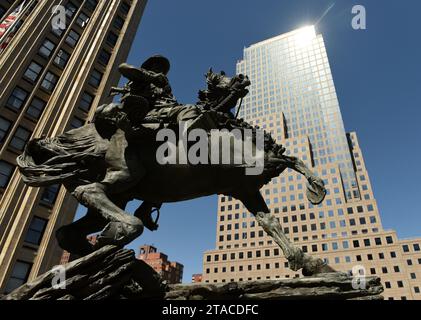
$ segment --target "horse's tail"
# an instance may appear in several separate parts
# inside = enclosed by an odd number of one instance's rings
[[[106,147],[96,131],[94,125],[90,124],[83,127],[72,130],[54,138],[34,139],[29,142],[25,148],[24,152],[17,158],[17,165],[23,177],[23,181],[27,184],[34,187],[41,187],[56,184],[64,183],[70,180],[81,180],[89,173],[88,166],[98,160],[104,158]]]

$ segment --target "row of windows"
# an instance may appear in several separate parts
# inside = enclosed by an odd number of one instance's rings
[[[374,212],[374,205],[370,204],[365,207],[367,207],[366,212],[363,206],[359,205],[354,208],[349,206],[347,209],[347,214],[351,215],[355,213]],[[299,205],[283,206],[282,208],[278,207],[274,208],[274,213],[279,213],[281,209],[285,213],[290,212],[294,212],[298,210],[305,210],[305,206],[303,203]],[[222,205],[220,208],[220,212],[230,211],[235,210],[240,210],[242,206],[238,203],[234,205]],[[324,218],[324,211],[319,211],[319,218]],[[338,209],[338,215],[341,216],[343,215],[343,209]],[[334,216],[333,210],[329,210],[328,213],[330,217]],[[228,214],[226,219],[231,220],[232,219],[232,215]],[[221,214],[221,221],[224,221],[225,217]],[[277,198],[275,198],[273,203],[278,203]],[[309,205],[309,208],[315,207]],[[277,187],[273,189],[277,191]],[[239,217],[239,214],[234,216]],[[267,189],[266,192],[270,192]],[[222,199],[221,202],[225,202]],[[268,199],[266,202],[270,202]],[[310,215],[314,215],[312,212]],[[327,201],[332,201],[328,199]]]
[[[263,264],[265,265],[258,264],[254,266],[252,265],[247,265],[246,270],[249,271],[257,270],[258,271],[263,269],[270,270],[271,268],[280,269],[280,263],[274,263],[273,266],[269,263]],[[229,272],[243,272],[245,268],[243,267],[245,266],[240,265],[239,267],[238,265],[238,270],[236,270],[235,266],[233,266],[229,267]],[[213,273],[216,274],[220,272],[222,273],[226,273],[228,269],[225,267],[217,268],[219,267],[214,267],[213,269]],[[206,274],[210,274],[212,269],[208,268],[206,270]],[[287,269],[287,262],[285,266]]]
[[[15,109],[20,110],[25,103],[26,99],[29,94],[29,92],[19,87],[16,87],[7,102],[7,106]],[[38,97],[34,97],[30,103],[27,109],[26,114],[31,118],[35,120],[39,119],[47,103],[43,100]],[[90,94],[88,92],[84,92],[79,106],[80,109],[86,112],[88,112],[92,104],[94,97]],[[2,117],[0,119],[0,143],[2,142],[6,135],[10,127],[11,121]],[[52,89],[54,85],[54,78],[50,78],[46,77],[44,85],[48,86]],[[95,83],[99,80],[92,80],[92,83]]]
[[[317,224],[305,225],[301,225],[301,229],[299,226],[285,227],[283,229],[284,234],[289,234],[292,232],[293,234],[309,232],[314,232],[320,230],[334,229],[341,228],[346,228],[347,224],[346,220],[340,220],[338,226],[335,221],[331,221],[328,225],[324,222],[319,223],[319,228]],[[226,231],[236,230],[240,230],[240,225],[241,224],[237,223],[232,225],[230,224],[226,225]],[[359,219],[359,225],[362,226],[366,225],[367,223],[366,219],[363,217]],[[349,219],[349,226],[356,226],[357,224],[355,219]],[[249,238],[255,238],[256,234],[255,230],[249,233]],[[243,232],[242,239],[248,239],[248,232]],[[374,217],[370,217],[370,223],[376,223],[376,217],[372,216]],[[221,232],[225,231],[225,226],[220,224],[219,231]],[[242,228],[243,229],[247,228],[247,223],[243,221]],[[239,241],[239,235],[234,233],[234,239]],[[228,241],[232,240],[232,235],[227,234],[227,239]],[[224,236],[220,235],[219,241],[224,241]],[[255,227],[255,223],[251,222],[249,227]],[[264,236],[262,232],[259,232],[259,238]],[[391,239],[387,241],[392,241]]]
[[[420,244],[413,244],[412,247],[413,251],[416,252],[420,252]],[[410,252],[410,246],[408,245],[404,245],[402,246],[403,252],[407,253]]]
[[[220,257],[222,261],[227,261],[229,256],[230,261],[231,260],[235,260],[236,258],[240,259],[244,259],[245,257],[246,256],[248,260],[249,259],[253,258],[253,252],[249,250],[246,254],[243,252],[239,252],[238,255],[236,253],[226,254],[215,254],[214,257],[213,261],[216,262],[220,261]],[[260,258],[263,256],[267,257],[278,256],[280,255],[280,250],[276,248],[272,250],[268,249],[262,251],[260,250],[255,251],[254,257],[255,256],[256,258]],[[212,257],[211,255],[207,255],[206,259],[207,263],[212,261]],[[272,253],[271,251],[273,251],[273,255]]]
[[[206,255],[206,262],[215,262],[240,259],[239,260],[247,258],[248,259],[266,257],[270,257],[279,256],[280,252],[279,249],[275,248],[272,253],[270,249],[267,249],[263,251],[259,250],[255,251],[248,251],[247,253],[243,252],[234,253],[226,254],[217,254],[213,255],[213,261],[212,259],[212,255]],[[382,252],[378,254],[378,260],[384,260],[386,255]],[[367,254],[366,261],[373,261],[374,259],[373,254]],[[356,261],[360,262],[364,260],[361,255],[356,255],[355,258]],[[396,252],[392,251],[390,253],[390,258],[394,259],[397,258]],[[312,245],[311,247],[313,252],[318,252],[318,245]],[[351,262],[351,257],[346,255],[345,260],[346,264]],[[347,241],[343,242],[344,249],[350,248]],[[302,250],[305,252],[308,252],[308,246],[302,246]],[[339,257],[334,258],[336,264],[341,263]],[[325,244],[322,244],[322,251],[327,251],[327,247],[325,247]],[[412,265],[412,260],[407,260],[408,265]],[[421,266],[421,257],[418,262]],[[328,260],[326,257],[326,263]]]
[[[290,275],[285,275],[283,276],[277,275],[275,276],[269,276],[263,277],[267,280],[273,279],[290,278]],[[259,276],[254,278],[252,277],[247,278],[247,281],[251,281],[254,279],[258,281],[258,280],[262,280],[263,278]],[[216,283],[220,282],[225,283],[227,282],[227,279],[223,279],[219,281],[215,279],[213,282]],[[238,281],[240,282],[244,281],[244,278],[239,278]],[[231,279],[228,281],[233,282],[235,281],[235,279]],[[299,275],[295,275],[294,278],[299,278]],[[209,280],[205,280],[205,283],[209,283],[210,282]]]

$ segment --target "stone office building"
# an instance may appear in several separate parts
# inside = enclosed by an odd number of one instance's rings
[[[341,271],[364,270],[366,274],[380,276],[385,287],[384,298],[389,299],[421,299],[421,239],[399,240],[395,231],[384,229],[356,133],[346,133],[344,127],[334,84],[322,35],[317,35],[313,26],[284,34],[252,45],[244,49],[244,58],[237,63],[237,73],[247,74],[252,82],[250,93],[244,100],[240,117],[266,130],[292,154],[302,159],[325,181],[328,193],[324,202],[317,206],[311,205],[305,195],[306,182],[303,176],[288,170],[261,190],[270,210],[279,220],[285,232],[295,244],[313,256],[323,258],[334,268]],[[220,195],[218,203],[218,213],[216,249],[205,252],[203,264],[203,281],[210,283],[287,278],[300,276],[287,268],[287,263],[279,249],[257,224],[255,220],[239,201]]]
[[[16,168],[16,158],[22,151],[30,137],[55,136],[67,130],[81,126],[92,117],[97,105],[110,102],[108,95],[110,87],[116,85],[120,78],[117,68],[127,57],[146,4],[146,0],[29,0],[23,1],[2,1],[0,5],[1,21],[12,16],[18,7],[22,8],[13,27],[13,38],[9,34],[5,48],[0,54],[0,293],[7,292],[42,273],[59,263],[62,252],[55,241],[54,234],[57,228],[72,221],[78,204],[60,185],[42,189],[28,187],[24,185]],[[57,4],[66,8],[64,29],[52,28],[53,8]]]
[[[140,247],[140,253],[138,259],[145,261],[149,265],[161,276],[163,280],[166,280],[168,284],[177,284],[182,282],[183,276],[183,272],[184,266],[177,262],[173,262],[168,260],[168,256],[165,254],[157,251],[156,247],[149,245],[145,245]]]

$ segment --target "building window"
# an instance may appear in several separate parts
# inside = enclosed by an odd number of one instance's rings
[[[385,288],[390,289],[391,287],[391,283],[387,281],[386,283],[385,281]]]
[[[46,39],[41,46],[38,53],[42,56],[46,58],[49,58],[54,50],[56,45],[51,41],[47,39]]]
[[[24,150],[25,146],[31,135],[31,131],[28,130],[22,127],[18,127],[9,145],[15,149],[22,151]]]
[[[90,84],[96,88],[99,87],[100,84],[102,79],[103,74],[95,69],[92,73],[90,78],[89,83]]]
[[[0,117],[0,143],[2,143],[9,130],[11,125],[11,121],[8,120],[2,117]]]
[[[51,72],[47,72],[42,82],[41,87],[42,88],[49,92],[52,92],[54,89],[58,81],[59,77]]]
[[[74,30],[70,30],[69,34],[67,36],[65,41],[69,46],[74,47],[79,39],[80,37],[80,35],[76,32]]]
[[[25,284],[28,279],[32,265],[32,264],[25,262],[21,261],[17,261],[12,272],[12,274],[7,284],[5,291],[5,293],[9,293],[18,288],[24,284]]]
[[[123,28],[125,21],[121,17],[117,16],[114,21],[113,24],[113,25],[117,30],[121,30]]]
[[[123,2],[121,6],[121,10],[126,16],[129,13],[130,9],[130,5],[128,3],[124,2]]]
[[[70,125],[72,129],[74,129],[82,127],[84,125],[84,121],[76,117],[74,117],[73,120],[72,120]]]
[[[36,119],[39,119],[47,103],[40,99],[35,97],[32,101],[27,110],[27,114],[32,117]]]
[[[69,1],[65,6],[66,10],[66,14],[68,18],[72,18],[76,12],[77,11],[77,7],[71,2]]]
[[[60,187],[60,185],[52,185],[45,188],[41,196],[41,201],[42,201],[51,205],[55,203]]]
[[[25,72],[24,75],[24,77],[28,80],[32,82],[35,82],[38,78],[42,70],[42,66],[37,63],[33,61],[29,66]]]
[[[65,30],[65,27],[64,29],[58,28],[52,28],[52,33],[59,38],[61,38],[61,37],[63,34]]]
[[[387,244],[393,244],[393,240],[392,236],[387,236],[386,239]]]
[[[92,11],[95,10],[96,7],[98,3],[98,0],[87,0],[86,3],[86,7],[90,10]]]
[[[66,50],[60,49],[54,59],[54,64],[61,68],[62,70],[65,67],[70,57],[70,54],[65,51]]]
[[[414,251],[418,252],[419,250],[420,252],[420,245],[419,244],[415,244],[413,245]]]
[[[83,28],[88,24],[90,17],[85,14],[82,11],[77,18],[76,22],[79,26]]]
[[[114,47],[116,45],[118,38],[118,37],[115,33],[111,32],[109,32],[109,33],[106,40],[107,44],[108,44],[112,47]]]
[[[25,242],[36,245],[40,245],[44,231],[47,224],[47,220],[37,217],[33,217],[27,233],[25,238]]]
[[[407,253],[409,252],[409,246],[407,245],[403,245],[402,247],[404,252]]]
[[[110,59],[111,55],[106,50],[102,49],[99,55],[99,57],[98,59],[100,63],[106,66],[108,63]]]
[[[419,294],[420,292],[420,288],[418,287],[414,287],[414,293]]]
[[[5,14],[7,10],[2,6],[0,6],[0,18],[2,18],[4,14]]]
[[[0,188],[6,188],[7,185],[9,181],[14,170],[14,166],[8,163],[9,162],[1,161],[0,159]]]
[[[397,281],[397,284],[399,288],[403,288],[404,286],[402,281]]]
[[[413,280],[416,279],[416,274],[414,273],[410,273],[411,280],[412,278]]]

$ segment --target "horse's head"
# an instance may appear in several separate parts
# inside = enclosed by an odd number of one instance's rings
[[[212,67],[205,76],[206,77],[207,89],[199,91],[199,97],[200,103],[208,107],[221,101],[230,95],[234,91],[240,92],[244,97],[248,92],[246,87],[250,85],[248,77],[241,74],[231,78],[226,75],[224,71],[217,73],[213,72]]]

